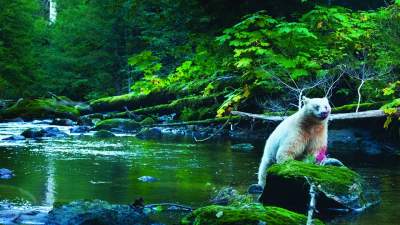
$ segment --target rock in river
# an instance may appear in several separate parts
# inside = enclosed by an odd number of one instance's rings
[[[53,125],[64,126],[74,126],[76,124],[73,120],[69,119],[63,119],[57,118],[53,120],[51,124]]]
[[[326,166],[322,166],[293,160],[280,164],[274,164],[268,169],[266,185],[260,199],[263,204],[270,205],[274,205],[298,212],[304,213],[308,210],[310,183],[315,184],[318,192],[316,200],[317,206],[318,216],[331,215],[333,211],[338,212],[357,210],[362,209],[368,206],[365,190],[362,178],[355,172],[346,167]]]
[[[0,179],[9,179],[13,177],[14,177],[14,175],[12,171],[8,169],[4,168],[0,168]]]
[[[139,177],[138,180],[144,182],[155,182],[159,180],[159,179],[149,176],[141,176],[143,177]]]
[[[26,138],[32,138],[51,137],[65,137],[69,135],[64,132],[59,130],[58,128],[54,127],[50,127],[42,129],[38,128],[30,128],[22,132],[21,135],[25,137]]]
[[[150,220],[146,217],[142,211],[130,205],[118,205],[110,204],[107,202],[99,200],[94,200],[92,201],[75,201],[68,204],[56,207],[49,212],[48,221],[46,224],[51,225],[86,225],[90,224],[103,225],[141,225],[152,224]]]

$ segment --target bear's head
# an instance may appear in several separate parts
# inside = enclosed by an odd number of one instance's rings
[[[331,111],[331,106],[330,108],[329,102],[327,98],[308,98],[303,96],[303,109],[307,115],[311,115],[317,119],[322,121],[327,119]]]

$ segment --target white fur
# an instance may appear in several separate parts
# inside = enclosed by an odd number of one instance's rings
[[[267,139],[259,169],[258,176],[258,184],[264,187],[266,179],[266,172],[269,166],[275,163],[280,163],[292,159],[298,159],[305,156],[307,154],[317,155],[321,149],[327,146],[327,127],[328,117],[324,118],[321,118],[322,113],[327,113],[328,116],[331,109],[328,100],[325,98],[303,98],[303,107],[297,112],[287,118],[279,124]]]

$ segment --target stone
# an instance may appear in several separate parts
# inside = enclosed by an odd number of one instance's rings
[[[346,167],[330,166],[332,165],[323,166],[293,160],[280,164],[275,164],[270,167],[267,172],[266,185],[259,200],[264,204],[269,205],[274,205],[301,213],[306,213],[309,205],[309,198],[310,182],[316,185],[318,194],[316,199],[317,205],[318,216],[330,215],[334,212],[343,211],[349,211],[363,209],[369,205],[366,197],[365,188],[363,181],[360,175]]]
[[[105,201],[97,200],[91,201],[76,201],[56,207],[49,212],[47,225],[86,225],[90,224],[103,225],[148,225],[153,224],[142,211],[142,210],[131,205],[121,205],[111,204]]]
[[[94,137],[101,138],[105,138],[116,137],[114,136],[116,135],[111,132],[107,130],[98,130],[100,131],[96,131],[93,135]]]
[[[0,168],[0,179],[10,179],[15,176],[13,173],[14,172],[10,170],[5,168]]]

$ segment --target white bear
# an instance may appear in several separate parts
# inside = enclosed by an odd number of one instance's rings
[[[327,136],[328,120],[331,110],[328,99],[326,98],[309,98],[303,97],[303,106],[299,111],[283,120],[270,135],[266,142],[262,159],[259,167],[258,176],[258,185],[264,188],[266,180],[266,170],[274,163],[281,163],[288,160],[295,159],[300,159],[305,156],[310,154],[314,155],[317,161],[320,162],[325,159],[327,148]]]

